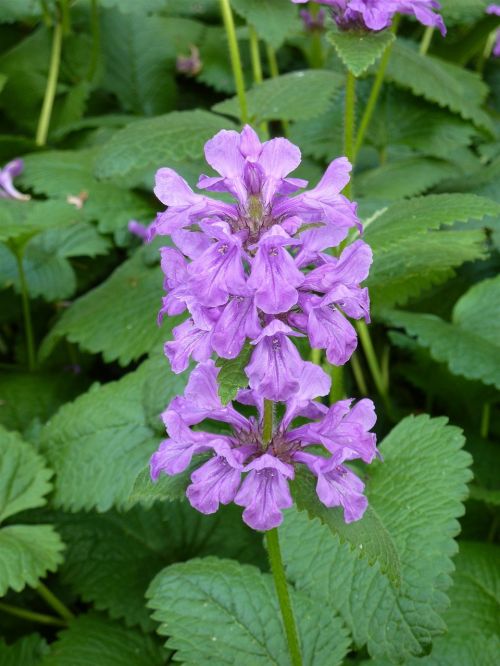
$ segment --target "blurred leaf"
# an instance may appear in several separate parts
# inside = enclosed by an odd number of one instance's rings
[[[11,240],[24,242],[36,234],[48,229],[63,228],[76,223],[82,218],[81,212],[72,205],[61,201],[23,201],[4,199],[0,199],[0,242]]]
[[[0,662],[1,666],[39,666],[42,657],[48,653],[49,648],[44,638],[37,634],[30,634],[21,638],[11,645],[7,645],[0,637]]]
[[[270,664],[289,666],[290,658],[272,578],[252,567],[227,560],[210,557],[172,565],[158,574],[148,589],[149,605],[154,611],[152,618],[161,622],[158,632],[169,637],[166,646],[176,651],[176,657],[188,666],[204,663],[262,666]],[[326,605],[295,593],[292,597],[297,620],[304,666],[340,666],[349,646],[349,640],[341,621]]]
[[[291,2],[282,2],[282,0],[267,0],[265,3],[260,0],[232,0],[232,6],[235,12],[244,18],[248,24],[253,26],[261,39],[276,49],[280,47],[289,33],[296,25],[300,25],[298,21],[297,9]]]
[[[385,316],[393,326],[403,327],[411,335],[415,336],[419,344],[430,349],[431,356],[439,361],[446,362],[451,372],[473,379],[477,379],[500,388],[500,276],[476,284],[456,303],[451,324],[434,315],[397,311],[388,311]]]
[[[61,552],[63,545],[58,535],[50,525],[23,525],[9,524],[0,528],[0,596],[3,596],[8,588],[20,592],[26,585],[35,586],[40,578],[45,576],[48,571],[54,571],[61,560]],[[49,481],[52,472],[46,468],[42,459],[34,450],[15,433],[9,432],[0,426],[0,523],[23,510],[43,506],[46,502],[45,496],[51,488]]]
[[[328,108],[329,103],[333,96],[343,84],[343,77],[335,72],[323,70],[309,70],[307,71],[298,71],[282,75],[273,79],[269,79],[247,91],[247,99],[249,115],[252,122],[257,123],[267,120],[300,120],[312,118],[319,115]],[[239,118],[240,112],[237,96],[216,104],[212,109],[217,112]]]
[[[96,172],[98,177],[109,178],[128,175],[135,170],[143,170],[147,168],[158,168],[167,164],[172,160],[195,159],[201,154],[204,143],[221,129],[232,129],[232,124],[226,119],[203,110],[177,111],[150,119],[137,121],[117,132],[102,148],[96,162]]]
[[[234,400],[239,389],[248,387],[248,378],[244,371],[250,360],[253,349],[250,345],[246,345],[237,358],[231,359],[218,358],[216,365],[221,368],[217,378],[218,387],[218,391],[222,404],[226,405],[230,401]]]
[[[120,623],[111,621],[101,614],[90,613],[80,615],[71,622],[68,628],[60,632],[57,640],[51,644],[50,652],[43,661],[41,666],[75,666],[79,664],[106,666],[164,666],[166,658],[165,651],[159,647],[152,637],[145,635],[139,631],[126,628]]]
[[[389,31],[373,32],[340,31],[338,32],[328,32],[328,39],[334,46],[338,55],[346,67],[350,71],[357,77],[363,73],[380,58],[395,38],[393,33]]]
[[[325,526],[310,520],[302,513],[289,513],[281,528],[283,553],[289,576],[298,588],[338,610],[353,634],[354,643],[359,647],[366,645],[371,656],[385,657],[385,663],[400,663],[411,655],[418,656],[429,652],[434,637],[446,631],[442,616],[447,606],[446,590],[450,587],[453,567],[451,557],[458,550],[453,538],[460,529],[456,519],[464,512],[462,503],[467,493],[466,483],[470,480],[470,456],[461,450],[465,439],[458,428],[446,425],[445,418],[430,419],[427,415],[405,418],[389,434],[379,447],[385,461],[370,464],[367,486],[367,497],[395,543],[401,566],[401,586],[396,589],[380,571],[378,565],[371,566],[354,552]]]
[[[200,44],[200,56],[202,63],[202,69],[196,78],[203,83],[214,88],[216,91],[229,94],[234,94],[235,90],[234,79],[228,54],[227,38],[224,28],[217,26],[207,26],[203,34]],[[251,81],[248,68],[243,66],[245,79],[246,83],[246,87],[250,87]],[[245,54],[241,53],[242,60],[244,60]]]
[[[154,358],[142,364],[139,369],[114,382],[92,388],[74,401],[63,406],[41,431],[41,446],[56,474],[54,497],[55,505],[70,511],[88,510],[95,508],[99,511],[107,511],[113,506],[122,507],[126,506],[139,470],[145,466],[159,442],[149,422],[145,397],[148,393],[148,383],[156,380],[157,375],[163,377],[164,386],[161,397],[165,404],[174,396],[182,392],[186,378],[169,372],[166,360]]]

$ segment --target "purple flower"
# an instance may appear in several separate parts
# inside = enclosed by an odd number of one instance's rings
[[[194,76],[200,72],[202,68],[202,63],[199,51],[197,47],[192,45],[190,48],[190,55],[188,56],[178,55],[176,61],[176,68],[177,72],[185,74],[188,76]]]
[[[361,229],[354,204],[340,193],[350,179],[351,165],[345,157],[332,161],[316,187],[300,192],[308,183],[289,175],[300,164],[300,150],[286,139],[278,138],[262,143],[253,129],[246,125],[241,132],[222,130],[206,143],[205,152],[206,160],[218,175],[201,176],[197,185],[208,192],[226,193],[225,201],[195,193],[183,179],[171,169],[163,168],[157,172],[155,193],[168,207],[149,228],[149,236],[169,235],[177,248],[163,248],[161,262],[167,291],[159,316],[180,314],[188,309],[188,321],[174,329],[174,340],[164,346],[174,372],[183,372],[191,357],[198,361],[208,360],[214,352],[227,359],[237,358],[247,341],[255,347],[247,372],[251,387],[264,398],[280,401],[289,399],[297,387],[304,363],[289,337],[306,333],[327,349],[328,359],[337,364],[346,362],[356,345],[356,333],[345,317],[370,319],[368,292],[359,283],[366,278],[371,260],[371,251],[361,240],[346,247],[338,259],[324,251],[345,241],[350,228]]]
[[[135,220],[130,220],[127,226],[130,233],[131,233],[139,238],[143,241],[147,241],[148,237],[148,227],[139,222]]]
[[[282,522],[282,510],[293,505],[289,484],[293,480],[298,466],[305,465],[317,478],[318,499],[328,507],[343,506],[346,523],[360,519],[368,505],[363,493],[363,483],[344,463],[358,458],[369,464],[377,453],[375,435],[370,431],[375,422],[373,402],[365,399],[352,406],[352,400],[341,401],[328,408],[314,399],[329,392],[330,380],[320,368],[310,363],[303,364],[301,373],[297,378],[297,390],[287,402],[284,419],[273,430],[271,441],[263,442],[263,419],[262,400],[259,393],[251,390],[239,391],[238,402],[258,408],[255,416],[243,416],[234,404],[222,405],[217,393],[217,375],[219,371],[211,360],[198,365],[193,372],[183,395],[173,399],[163,415],[169,437],[151,458],[151,477],[156,481],[162,472],[172,476],[184,471],[198,454],[210,452],[212,456],[192,472],[186,494],[191,504],[202,513],[214,513],[219,506],[233,501],[244,508],[243,520],[255,530],[269,530]],[[193,431],[189,426],[201,424],[206,419],[221,420],[232,428],[228,434],[217,435],[199,430]],[[314,420],[294,428],[293,421],[298,417]]]
[[[496,38],[492,53],[496,57],[500,57],[500,29],[496,33]],[[486,8],[486,13],[493,15],[500,16],[500,5],[495,4],[491,4]]]
[[[308,9],[300,10],[299,14],[303,22],[304,26],[306,30],[311,32],[318,31],[323,31],[326,17],[326,12],[322,7],[314,16]]]
[[[24,164],[22,159],[18,158],[11,161],[0,170],[0,198],[4,198],[15,199],[25,201],[30,199],[30,196],[19,192],[15,187],[12,180],[17,176],[21,174],[24,168]]]

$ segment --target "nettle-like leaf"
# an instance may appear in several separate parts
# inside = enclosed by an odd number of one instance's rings
[[[234,506],[224,507],[217,515],[205,516],[191,508],[187,502],[157,503],[148,510],[137,507],[125,513],[113,511],[105,513],[55,514],[53,518],[66,544],[65,560],[60,570],[61,580],[86,602],[92,602],[98,610],[107,610],[112,618],[123,618],[127,625],[140,625],[143,630],[153,630],[156,626],[149,616],[144,597],[149,583],[160,570],[171,563],[212,554],[239,559],[244,562],[266,561],[260,535],[247,527],[241,520],[241,510]]]
[[[194,666],[201,663],[232,664],[238,663],[244,666],[272,665],[289,666],[290,658],[272,578],[253,567],[232,561],[210,557],[172,565],[158,574],[148,589],[149,605],[154,611],[152,618],[161,623],[158,632],[169,637],[166,646],[176,652],[176,658],[187,666]],[[297,620],[304,666],[336,666],[341,664],[349,646],[349,640],[342,622],[323,601],[319,603],[297,593],[292,593],[292,602]]]
[[[490,278],[474,286],[456,302],[453,312],[452,321],[448,322],[434,315],[399,311],[389,311],[384,315],[392,325],[404,328],[410,335],[415,336],[420,345],[428,348],[432,357],[438,361],[445,362],[454,374],[462,375],[470,379],[478,379],[486,384],[500,387],[500,277]]]
[[[328,39],[333,44],[338,55],[344,64],[356,77],[362,74],[382,56],[386,49],[391,45],[395,38],[394,34],[390,31],[372,32],[367,31],[361,32],[350,31],[340,32],[328,32]]]
[[[49,652],[49,647],[44,638],[37,634],[31,634],[21,638],[11,645],[7,645],[0,637],[0,664],[3,666],[40,666],[41,659]]]
[[[109,178],[131,175],[134,171],[159,168],[170,162],[197,158],[201,153],[205,142],[221,129],[232,129],[231,124],[226,118],[201,110],[177,111],[150,119],[136,121],[117,132],[101,149],[96,162],[96,175],[102,178]]]
[[[388,250],[381,252],[375,252],[373,265],[366,283],[369,288],[374,312],[380,312],[385,307],[392,307],[396,304],[402,305],[410,299],[418,296],[423,292],[454,277],[455,273],[454,269],[468,261],[486,258],[485,236],[481,229],[473,231],[436,231],[412,237]]]
[[[144,634],[138,630],[127,628],[118,622],[111,621],[102,614],[90,613],[80,615],[70,623],[69,627],[60,633],[57,640],[51,644],[50,652],[42,662],[40,666],[74,666],[78,664],[93,664],[101,666],[116,666],[121,664],[129,666],[162,666],[166,663],[167,653],[156,642],[152,637]]]
[[[367,645],[369,653],[401,664],[409,655],[421,655],[429,652],[433,638],[446,630],[442,615],[447,606],[446,591],[451,583],[450,575],[453,569],[451,558],[457,548],[453,538],[460,528],[456,519],[464,512],[462,503],[467,493],[466,483],[470,478],[470,456],[462,450],[464,439],[459,429],[447,425],[444,418],[430,419],[427,415],[408,417],[398,424],[382,443],[380,449],[385,461],[371,464],[366,495],[393,540],[397,550],[401,567],[401,586],[395,588],[377,565],[371,566],[317,521],[311,521],[302,513],[289,512],[281,528],[283,552],[288,573],[298,588],[338,610],[351,631],[357,646]]]
[[[378,563],[381,571],[389,577],[394,585],[399,586],[401,581],[399,556],[391,536],[375,511],[372,507],[368,507],[362,519],[350,524],[345,523],[342,509],[338,507],[334,508],[327,508],[319,500],[315,491],[316,479],[307,471],[297,470],[295,479],[292,485],[293,497],[299,510],[306,511],[310,519],[318,518],[325,525],[338,537],[342,543],[348,543],[355,553],[360,557],[366,558],[370,564]]]
[[[221,368],[217,378],[218,388],[218,392],[222,402],[224,405],[235,399],[239,389],[247,387],[248,383],[248,378],[244,371],[250,360],[253,349],[252,345],[247,344],[237,358],[233,359],[229,359],[217,358],[216,365]]]
[[[496,446],[492,446],[491,442],[476,436],[477,437],[469,436],[467,444],[474,460],[473,470],[474,478],[470,488],[470,494],[471,498],[481,501],[491,506],[500,507],[500,481],[498,475],[498,471],[500,464],[500,449]],[[463,377],[459,382],[464,383]]]
[[[247,99],[249,115],[252,122],[257,123],[268,120],[300,120],[312,118],[320,114],[327,109],[330,101],[334,95],[340,88],[343,82],[343,77],[335,72],[319,70],[313,70],[292,72],[275,78],[269,79],[247,91]],[[239,118],[240,110],[237,96],[216,104],[212,109],[217,112]]]
[[[492,124],[486,112],[482,110],[481,106],[488,94],[488,88],[479,75],[456,65],[433,56],[420,54],[408,43],[398,38],[389,62],[386,75],[388,79],[405,88],[409,88],[413,93],[461,115],[464,119],[469,119],[479,126],[491,130]]]
[[[118,360],[121,365],[126,365],[147,353],[157,346],[160,341],[168,338],[171,330],[180,320],[175,318],[168,318],[160,329],[156,322],[156,314],[161,304],[162,288],[162,278],[159,266],[148,261],[149,248],[141,248],[128,260],[121,264],[107,280],[75,301],[63,314],[42,344],[40,351],[42,358],[46,358],[52,351],[58,340],[64,337],[93,353],[101,353],[107,362]]]
[[[9,524],[0,527],[0,597],[10,588],[20,592],[27,584],[35,587],[39,579],[49,571],[54,571],[60,562],[63,545],[60,538],[51,525],[29,525],[13,524],[12,516],[24,510],[42,506],[46,503],[45,496],[51,488],[49,480],[53,473],[46,468],[42,459],[21,437],[0,427],[0,524],[9,519]]]
[[[231,65],[228,55],[227,36],[225,30],[222,26],[206,26],[199,44],[200,57],[203,64],[202,68],[196,78],[199,81],[213,88],[219,92],[233,95],[235,92],[234,78],[232,72]],[[251,85],[251,77],[249,68],[243,65],[245,85],[246,88]],[[245,59],[245,51],[243,50],[240,55],[243,63]]]
[[[54,494],[54,505],[70,511],[95,508],[103,512],[114,506],[121,507],[126,505],[139,470],[143,468],[158,445],[158,439],[150,423],[150,414],[145,398],[149,393],[148,384],[154,382],[165,405],[175,395],[182,393],[186,378],[170,373],[166,360],[155,357],[142,364],[137,370],[118,381],[94,387],[71,403],[64,405],[52,419],[46,424],[41,433],[41,446],[56,474]],[[159,385],[157,378],[159,374],[163,378]]]
[[[356,180],[356,190],[362,197],[377,198],[384,200],[393,200],[420,195],[430,188],[455,174],[456,170],[454,166],[448,162],[432,158],[415,156],[392,161],[387,164],[362,172]]]
[[[293,28],[299,25],[297,10],[292,3],[284,2],[281,0],[267,0],[265,3],[260,0],[232,0],[232,6],[235,12],[244,18],[247,22],[255,28],[260,38],[269,44],[274,48],[280,47],[287,36]]]
[[[41,194],[66,201],[70,197],[80,197],[82,203],[81,216],[88,221],[97,221],[101,232],[108,232],[126,228],[130,218],[148,221],[154,217],[154,211],[143,198],[136,193],[112,183],[100,183],[93,173],[98,162],[95,148],[76,151],[50,151],[27,155],[24,159],[25,169],[19,180],[24,186],[29,187],[37,194]]]
[[[94,256],[106,254],[110,246],[109,241],[101,236],[91,224],[81,222],[59,230],[50,229],[35,236],[25,245],[23,253],[23,264],[29,295],[33,298],[40,296],[49,302],[70,297],[76,292],[77,283],[76,274],[68,258],[78,256]],[[0,246],[0,286],[4,288],[12,285],[17,291],[21,292],[20,278],[16,258],[8,248]]]
[[[60,201],[21,201],[5,199],[0,199],[0,242],[12,241],[22,245],[33,236],[45,230],[52,229],[60,229],[78,223],[82,218],[81,212],[69,203]]]
[[[159,501],[164,501],[168,502],[184,498],[186,489],[189,484],[191,473],[207,459],[202,456],[196,456],[196,458],[184,472],[171,476],[164,474],[154,483],[151,480],[150,469],[149,464],[144,465],[136,476],[132,489],[126,503],[127,508],[139,504],[146,507],[151,506]]]
[[[375,252],[384,251],[398,245],[410,236],[414,236],[427,233],[430,229],[437,229],[442,226],[472,220],[481,220],[487,216],[500,216],[500,205],[492,200],[468,194],[439,194],[421,197],[406,201],[403,205],[399,202],[388,207],[369,224],[365,225],[363,238],[373,248]]]

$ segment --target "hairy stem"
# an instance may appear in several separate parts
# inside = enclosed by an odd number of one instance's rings
[[[23,263],[22,252],[18,249],[14,249],[14,250],[18,271],[21,293],[22,307],[28,359],[28,366],[30,371],[33,372],[36,368],[36,356],[30,302],[27,283]]]
[[[249,33],[250,53],[252,68],[253,78],[256,85],[262,84],[263,79],[262,68],[259,44],[259,39],[256,31],[253,26],[249,25]],[[269,136],[268,123],[263,121],[260,125],[261,132],[266,140]]]
[[[19,618],[38,623],[43,624],[64,627],[67,623],[59,618],[21,608],[8,604],[0,602],[0,611]]]
[[[297,630],[287,583],[282,560],[277,527],[266,532],[266,543],[270,565],[274,581],[280,607],[291,659],[292,666],[302,666],[302,660]]]
[[[372,118],[380,93],[389,61],[392,52],[393,44],[389,44],[382,56],[373,85],[370,92],[369,98],[361,119],[357,135],[353,156],[354,161],[363,144],[364,138]],[[395,17],[391,30],[395,34],[399,24],[400,17]]]
[[[35,141],[38,146],[43,146],[46,144],[52,111],[56,92],[59,70],[61,54],[63,29],[61,21],[59,19],[55,24],[54,28],[50,64],[45,93],[41,112],[39,118]]]
[[[388,415],[392,420],[392,409],[386,385],[384,381],[384,377],[378,362],[369,331],[367,325],[363,320],[356,321],[356,327],[361,344],[376,388],[383,402]]]
[[[44,600],[65,622],[69,622],[71,620],[75,617],[73,613],[66,607],[64,603],[57,598],[42,582],[39,582],[38,586],[36,589],[37,592]]]
[[[344,154],[352,164],[354,160],[354,146],[355,124],[355,104],[356,100],[355,93],[355,88],[356,80],[352,72],[348,71],[346,81],[345,96],[344,119]],[[352,193],[352,179],[343,190],[346,197],[350,197]]]
[[[220,0],[221,11],[228,41],[230,58],[240,109],[240,116],[242,124],[248,123],[248,110],[245,89],[245,85],[243,71],[233,16],[230,0]]]

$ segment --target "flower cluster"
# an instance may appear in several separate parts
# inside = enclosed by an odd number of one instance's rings
[[[369,321],[369,292],[359,284],[367,277],[372,258],[370,246],[358,239],[336,256],[324,251],[343,242],[351,227],[360,227],[355,205],[340,193],[349,180],[351,166],[345,157],[331,163],[318,185],[314,189],[297,194],[308,182],[288,176],[301,161],[300,150],[286,139],[278,138],[262,143],[252,128],[246,126],[240,133],[222,130],[205,145],[206,161],[221,175],[201,176],[197,187],[226,195],[217,199],[193,192],[186,182],[172,169],[164,168],[157,172],[155,194],[169,208],[158,216],[149,229],[149,236],[169,235],[177,247],[162,247],[161,254],[167,294],[158,318],[189,312],[189,318],[173,330],[174,340],[165,344],[165,352],[175,373],[185,371],[191,357],[198,362],[206,362],[214,353],[225,359],[236,359],[248,340],[252,353],[246,371],[250,387],[265,399],[285,402],[297,391],[304,364],[291,338],[308,336],[312,347],[324,349],[330,363],[339,365],[347,362],[356,347],[357,335],[347,317]]]
[[[250,389],[240,391],[236,399],[240,404],[255,407],[255,416],[246,417],[231,404],[223,406],[217,393],[217,375],[220,369],[210,360],[198,365],[191,375],[183,397],[175,397],[162,415],[169,436],[151,458],[151,477],[156,481],[162,471],[171,476],[183,472],[191,463],[193,456],[208,453],[210,457],[191,474],[191,482],[186,491],[187,498],[193,507],[205,514],[215,513],[221,504],[235,503],[244,508],[243,520],[255,530],[269,530],[282,523],[282,510],[292,505],[289,483],[295,476],[295,466],[306,466],[316,478],[316,490],[320,501],[327,507],[342,506],[346,523],[361,519],[367,506],[363,483],[344,463],[358,458],[369,464],[377,454],[375,435],[369,431],[375,423],[374,405],[370,400],[364,399],[353,405],[351,400],[342,400],[328,408],[313,399],[328,393],[330,381],[317,365],[304,363],[297,391],[286,403],[286,410],[279,426],[275,429],[269,442],[263,442],[263,401],[260,394]],[[217,434],[190,429],[206,419],[221,421],[230,428],[229,434]],[[308,424],[295,426],[293,422],[298,416],[312,419]]]
[[[496,33],[496,38],[495,43],[493,47],[493,55],[496,57],[500,57],[500,29]],[[500,5],[492,4],[487,7],[486,12],[492,15],[500,16]]]
[[[412,15],[423,25],[439,28],[441,34],[446,35],[446,29],[442,17],[434,11],[440,9],[440,4],[435,0],[315,0],[320,4],[327,5],[331,8],[332,16],[341,30],[366,30],[379,31],[389,27],[396,13]],[[309,0],[291,0],[297,4],[304,4]]]
[[[15,187],[13,183],[13,179],[22,173],[24,166],[22,159],[17,158],[13,160],[0,169],[0,198],[5,198],[21,200],[25,201],[30,199],[30,196],[19,192]]]

